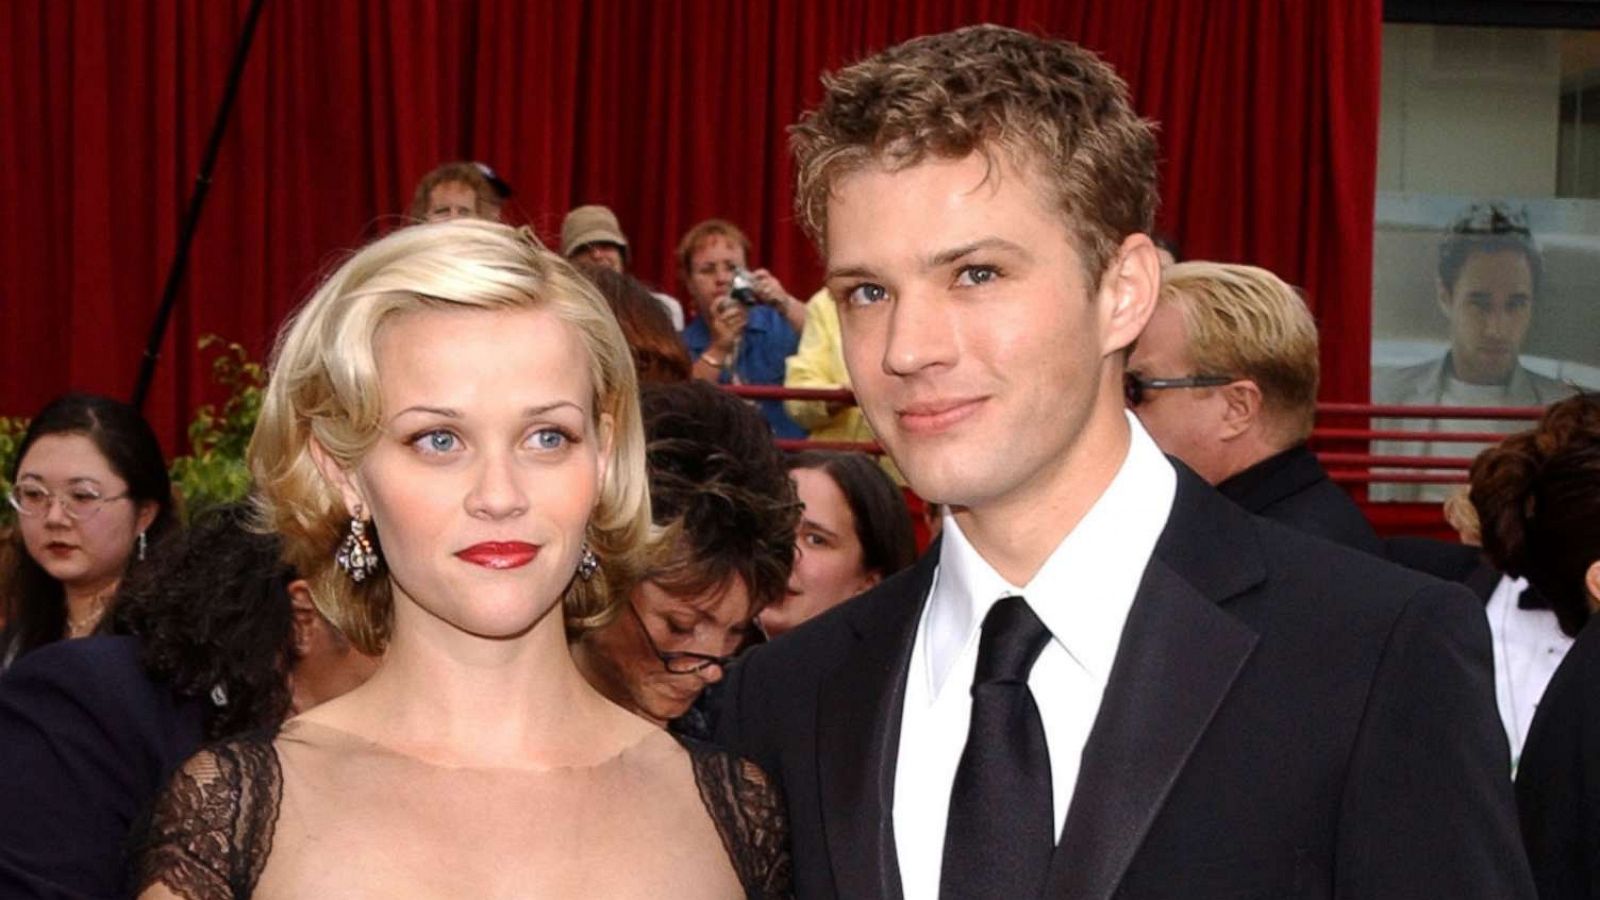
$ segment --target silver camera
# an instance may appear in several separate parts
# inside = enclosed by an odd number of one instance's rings
[[[734,271],[730,293],[735,300],[746,306],[756,306],[760,301],[755,291],[753,275],[747,269],[739,268]]]

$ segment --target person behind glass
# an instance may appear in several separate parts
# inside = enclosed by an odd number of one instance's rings
[[[1349,494],[1333,482],[1307,444],[1314,426],[1319,369],[1318,333],[1310,310],[1293,288],[1266,269],[1246,265],[1193,261],[1164,267],[1156,308],[1129,356],[1125,377],[1128,404],[1163,451],[1177,457],[1226,496],[1252,512],[1304,531],[1378,556],[1384,551],[1381,541]]]
[[[662,306],[644,284],[626,273],[588,263],[580,263],[579,271],[593,283],[608,304],[632,353],[636,373],[640,384],[682,382],[690,379],[691,363],[678,332]]]
[[[677,249],[680,274],[694,304],[697,317],[684,328],[683,339],[693,361],[693,376],[698,379],[722,384],[783,385],[787,359],[797,351],[806,316],[805,305],[790,294],[767,269],[747,270],[751,244],[739,227],[718,218],[697,224],[684,235]],[[758,404],[777,438],[806,438],[806,432],[787,415],[780,400],[762,400]],[[735,275],[746,273],[749,284],[735,284]]]
[[[81,640],[60,642],[27,656],[0,678],[0,896],[123,896],[124,849],[131,825],[148,808],[173,770],[205,742],[278,726],[286,717],[348,691],[369,676],[378,660],[357,651],[315,611],[306,582],[281,562],[278,537],[248,530],[244,506],[208,509],[152,549],[150,561],[126,578],[102,633]]]
[[[19,446],[8,499],[17,512],[8,570],[0,574],[0,602],[5,606],[5,628],[0,633],[0,670],[49,642],[91,634],[105,614],[125,573],[143,559],[150,544],[176,525],[169,475],[154,432],[134,408],[111,398],[74,392],[53,400],[32,419]]]
[[[804,511],[796,537],[794,567],[782,600],[763,609],[758,619],[767,638],[773,638],[859,594],[911,564],[917,555],[911,517],[902,492],[877,462],[865,454],[807,450],[791,455],[786,462]]]
[[[156,805],[133,879],[144,896],[617,896],[667,895],[729,897],[786,893],[787,863],[779,800],[759,769],[707,746],[678,740],[606,700],[581,677],[567,648],[567,634],[604,626],[621,612],[607,586],[634,573],[651,531],[637,390],[626,345],[604,302],[570,265],[526,232],[475,220],[402,228],[356,253],[325,281],[289,323],[279,343],[249,453],[263,523],[282,534],[285,560],[306,576],[319,609],[363,652],[383,655],[383,663],[365,684],[290,720],[277,734],[240,738],[205,749],[180,768]]]
[[[1524,577],[1549,602],[1564,632],[1578,636],[1539,699],[1516,772],[1516,792],[1524,841],[1541,898],[1600,898],[1600,801],[1593,790],[1600,777],[1600,631],[1593,613],[1600,608],[1600,395],[1587,394],[1560,401],[1550,407],[1533,430],[1509,437],[1473,461],[1471,499],[1478,513],[1484,549],[1492,561],[1509,575]]]
[[[409,210],[410,218],[418,222],[437,222],[460,218],[475,218],[499,222],[504,198],[496,187],[497,177],[493,182],[485,173],[486,167],[474,162],[458,161],[444,164],[428,172],[416,186]]]
[[[792,569],[799,506],[781,456],[764,421],[747,403],[708,384],[693,382],[646,387],[643,394],[652,520],[664,536],[641,578],[620,591],[621,614],[607,625],[580,635],[572,648],[581,670],[604,695],[651,722],[661,726],[685,716],[706,688],[720,680],[729,661],[753,636],[755,616],[782,597]]]
[[[1526,216],[1498,204],[1478,204],[1453,224],[1439,248],[1435,300],[1449,328],[1449,346],[1440,357],[1413,365],[1374,369],[1371,393],[1375,404],[1485,407],[1544,406],[1577,392],[1574,386],[1530,370],[1521,362],[1521,352],[1544,286],[1543,257],[1527,225]],[[1515,420],[1421,419],[1413,420],[1377,420],[1375,427],[1400,427],[1415,431],[1517,431],[1523,424]],[[1415,441],[1387,441],[1374,444],[1374,453],[1384,455],[1455,457],[1472,456],[1488,445],[1427,442],[1425,432]],[[1444,501],[1449,485],[1375,484],[1370,493],[1374,499]]]

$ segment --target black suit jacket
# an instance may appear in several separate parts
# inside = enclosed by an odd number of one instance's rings
[[[1519,846],[1505,739],[1495,710],[1489,637],[1481,606],[1459,589],[1249,515],[1181,467],[1175,504],[1132,605],[1048,879],[1049,898],[1519,898],[1532,896],[1527,864]],[[891,816],[901,708],[913,639],[938,559],[935,547],[911,569],[751,654],[728,674],[719,738],[777,775],[786,793],[800,897],[893,898],[901,896]]]
[[[173,770],[200,747],[204,731],[200,703],[177,696],[169,687],[150,678],[139,663],[140,643],[134,637],[91,637],[53,643],[22,658],[0,678],[0,898],[126,897],[124,853],[131,826],[144,815]]]
[[[1217,485],[1218,491],[1251,512],[1294,528],[1375,555],[1383,555],[1382,541],[1349,494],[1331,480],[1318,460],[1305,444],[1299,444],[1260,462]]]
[[[1600,898],[1600,617],[1591,617],[1553,676],[1538,705],[1520,759],[1515,788],[1524,838],[1541,898]]]

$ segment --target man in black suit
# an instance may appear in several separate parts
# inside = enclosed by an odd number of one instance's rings
[[[1252,512],[1300,530],[1380,556],[1383,544],[1350,495],[1332,481],[1306,443],[1313,428],[1319,374],[1318,337],[1315,322],[1304,302],[1290,286],[1264,268],[1194,260],[1165,268],[1154,314],[1130,353],[1126,378],[1128,404],[1163,451],[1177,457],[1228,497]]]
[[[917,492],[952,509],[939,542],[916,566],[748,656],[728,674],[719,736],[777,776],[785,793],[801,897],[1530,897],[1512,806],[1506,745],[1494,712],[1488,636],[1480,609],[1458,589],[1254,518],[1162,454],[1123,405],[1124,354],[1152,314],[1160,268],[1148,236],[1156,203],[1156,143],[1111,69],[1083,48],[988,25],[902,43],[830,77],[824,101],[795,128],[800,219],[823,246],[854,390],[873,428]]]

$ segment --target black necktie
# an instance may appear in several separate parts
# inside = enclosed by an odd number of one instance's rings
[[[972,693],[973,697],[969,733],[953,784],[943,853],[940,900],[975,898],[1032,898],[1040,895],[1055,842],[1050,761],[1042,722],[1027,682],[1029,671],[1051,635],[1022,597],[1005,597],[995,604],[983,621]]]

